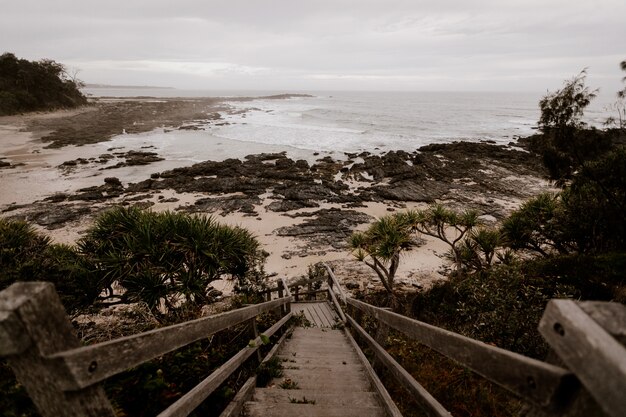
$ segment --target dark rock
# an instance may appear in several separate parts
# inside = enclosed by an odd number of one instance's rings
[[[354,281],[348,281],[344,283],[345,287],[349,290],[353,290],[360,289],[360,284]]]
[[[114,177],[107,177],[104,179],[104,183],[112,187],[117,188],[123,188],[123,186],[121,182],[118,178]]]
[[[330,209],[324,209],[311,213],[297,213],[292,217],[311,217],[299,224],[280,228],[275,232],[280,236],[289,236],[298,237],[306,240],[311,247],[324,246],[329,246],[339,249],[347,247],[346,239],[351,235],[354,228],[360,224],[369,223],[372,219],[372,217],[363,213],[352,210],[344,210],[332,208]]]
[[[279,200],[280,201],[275,201],[269,204],[265,207],[268,210],[276,212],[284,212],[296,210],[309,207],[319,207],[319,204],[311,201],[305,201],[299,200],[295,201]]]

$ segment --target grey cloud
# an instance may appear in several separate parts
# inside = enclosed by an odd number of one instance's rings
[[[0,47],[31,59],[47,57],[82,68],[81,77],[91,82],[153,84],[205,88],[240,86],[244,88],[262,87],[306,90],[312,88],[415,89],[494,88],[541,89],[558,86],[561,80],[589,65],[592,79],[608,89],[620,88],[618,62],[626,58],[623,42],[626,37],[626,3],[621,0],[601,0],[580,2],[525,0],[438,1],[394,0],[245,1],[145,0],[96,2],[72,0],[24,0],[5,4],[0,19]]]

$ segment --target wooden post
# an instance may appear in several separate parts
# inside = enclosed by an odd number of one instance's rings
[[[288,296],[291,300],[291,293],[289,288],[284,278],[281,278],[280,282],[284,291],[284,294],[287,298]],[[285,314],[287,314],[291,312],[291,301],[289,300],[287,304],[285,306]]]
[[[551,300],[548,304],[539,325],[539,331],[565,364],[578,378],[589,393],[608,416],[623,416],[626,409],[626,348],[610,333],[626,334],[626,307],[616,303],[599,303],[579,305],[574,300]]]
[[[251,339],[254,340],[259,336],[256,320],[256,317],[253,318],[249,320],[250,326]],[[260,363],[262,359],[261,353],[259,349],[256,351],[258,363]]]
[[[311,294],[311,291],[313,291],[313,288],[312,283],[309,282],[307,285],[307,290],[309,293],[307,297],[308,300],[311,300],[316,298],[316,296],[315,294]]]
[[[298,302],[299,300],[299,288],[301,287],[297,286],[295,288],[295,301]]]
[[[284,294],[283,283],[282,281],[278,281],[278,296],[279,298],[283,298]],[[285,315],[286,313],[286,305],[282,305],[280,309],[280,315],[281,317]]]
[[[77,417],[81,416],[106,417],[114,417],[115,414],[102,388],[97,385],[74,391],[64,391],[59,388],[56,375],[65,370],[54,361],[45,358],[50,355],[79,347],[80,343],[76,336],[62,304],[51,283],[39,282],[19,282],[0,292],[0,356],[7,356],[8,364],[13,370],[17,378],[24,386],[43,417]],[[85,367],[96,369],[98,365],[95,360],[90,363],[85,363]]]

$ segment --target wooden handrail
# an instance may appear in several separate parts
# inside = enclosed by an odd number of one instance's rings
[[[242,349],[229,360],[220,367],[186,394],[158,415],[158,417],[185,417],[195,410],[195,408],[199,405],[253,354],[257,351],[262,344],[262,336],[270,337],[277,331],[292,317],[292,313],[289,313],[254,340],[254,343]]]
[[[340,317],[341,321],[346,324],[346,316],[343,311],[335,295],[333,288],[329,286],[328,289],[328,293],[335,308]]]
[[[227,312],[161,328],[138,334],[62,352],[49,356],[48,359],[58,362],[59,368],[68,371],[60,374],[58,382],[63,390],[73,390],[85,387],[98,382],[152,359],[223,330],[246,321],[262,313],[270,311],[287,303],[289,299],[277,299]]]
[[[115,413],[102,388],[97,383],[113,375],[230,327],[255,319],[261,313],[273,311],[291,302],[293,297],[287,297],[122,338],[79,348],[79,342],[52,284],[43,282],[25,282],[15,284],[0,292],[0,355],[6,356],[9,363],[35,403],[40,413],[46,417],[113,417]],[[292,313],[288,312],[250,345],[240,351],[160,415],[165,416],[186,416],[209,395],[245,361],[258,350],[266,336],[271,336],[291,318]]]
[[[284,278],[280,278],[280,282],[282,283],[283,288],[285,291],[285,297],[291,297],[291,292],[289,287],[286,283],[285,279]]]
[[[333,284],[333,286],[337,288],[337,292],[344,303],[345,303],[346,299],[346,295],[343,289],[340,285],[334,273],[330,267],[325,263],[323,263],[323,265],[326,269]]]
[[[427,414],[434,416],[451,417],[450,413],[420,384],[390,355],[354,320],[351,316],[347,315],[347,320],[351,327],[362,337],[385,367],[415,398]]]
[[[538,329],[560,358],[576,375],[607,415],[615,417],[626,415],[626,348],[604,328],[600,324],[606,317],[602,312],[621,315],[622,321],[614,320],[612,326],[619,324],[622,336],[626,329],[626,307],[616,303],[608,303],[595,307],[589,303],[584,307],[593,314],[588,314],[582,307],[572,300],[551,300],[545,310]]]
[[[347,304],[369,314],[379,321],[422,343],[465,366],[484,377],[532,403],[547,409],[557,409],[569,400],[568,394],[573,393],[574,389],[579,383],[574,374],[564,369],[457,334],[368,304],[348,297]]]

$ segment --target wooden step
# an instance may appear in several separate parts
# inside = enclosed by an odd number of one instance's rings
[[[246,415],[254,417],[288,416],[307,417],[355,417],[384,416],[385,412],[381,405],[378,394],[373,392],[370,379],[354,348],[343,331],[317,328],[297,328],[277,353],[283,364],[283,376],[272,380],[268,388],[256,388],[251,401],[245,403]],[[292,389],[284,389],[279,386],[286,381],[290,381],[293,385]]]
[[[278,356],[282,360],[282,364],[286,366],[293,365],[308,365],[331,366],[357,365],[362,366],[356,354],[348,356],[342,355],[320,357],[313,355],[306,356],[302,355],[298,356],[289,355],[286,356],[282,355]]]
[[[309,401],[314,401],[316,405],[321,405],[349,407],[379,407],[377,395],[373,392],[353,392],[349,387],[344,391],[332,393],[321,392],[317,390],[285,390],[275,387],[273,388],[257,388],[252,397],[252,401],[267,403],[290,403],[293,401],[302,401],[305,399]]]
[[[283,369],[287,370],[291,369],[308,370],[324,372],[330,373],[364,373],[363,367],[359,364],[338,364],[336,363],[331,365],[327,364],[309,363],[305,363],[299,364],[291,362],[286,362],[281,365],[283,365]]]
[[[303,379],[308,377],[340,379],[346,381],[351,381],[357,379],[361,379],[366,380],[366,375],[362,368],[338,368],[340,369],[325,367],[312,367],[308,368],[303,368],[295,369],[283,368],[283,377],[294,379]]]
[[[288,380],[296,387],[290,391],[296,391],[302,389],[309,389],[328,392],[333,392],[338,390],[342,391],[348,389],[361,392],[366,391],[371,391],[371,386],[369,380],[365,377],[352,377],[330,380],[325,375],[305,374],[296,376],[292,375],[286,375],[280,378],[273,379],[269,384],[279,387]]]
[[[259,402],[247,402],[244,407],[245,415],[251,417],[350,417],[384,417],[385,413],[382,407],[341,407],[318,404],[273,403]]]

